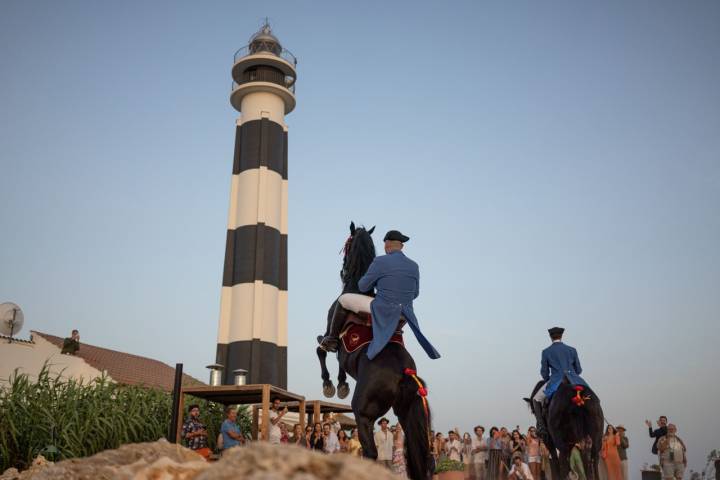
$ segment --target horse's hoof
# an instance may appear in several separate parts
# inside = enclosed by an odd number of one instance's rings
[[[349,395],[350,391],[350,387],[348,383],[347,382],[343,382],[338,385],[337,390],[337,395],[339,399],[344,399]]]
[[[323,384],[323,395],[327,398],[331,398],[335,396],[336,391],[335,387],[332,383],[328,382]]]

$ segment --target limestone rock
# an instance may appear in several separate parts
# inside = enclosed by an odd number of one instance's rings
[[[0,475],[0,480],[15,480],[20,478],[20,473],[16,468],[12,467],[7,469]]]
[[[375,463],[342,454],[327,455],[294,446],[278,446],[260,442],[247,447],[234,448],[225,453],[220,461],[197,476],[194,480],[227,479],[262,480],[334,480],[340,479],[367,480],[398,480],[388,470]]]
[[[28,470],[22,474],[15,468],[9,468],[0,476],[0,480],[14,480],[24,478],[30,478],[31,475],[53,464],[53,462],[46,459],[42,454],[38,454],[36,458],[32,461]]]
[[[265,480],[335,480],[342,478],[357,480],[397,480],[390,472],[376,463],[341,454],[327,455],[293,446],[276,446],[261,442],[230,450],[217,462],[205,462],[201,457],[190,450],[162,439],[156,442],[125,445],[115,450],[108,450],[86,458],[72,459],[32,468],[18,474],[17,470],[10,469],[0,476],[0,480],[61,480],[65,479],[96,480],[110,479],[127,480],[199,480],[222,479]]]
[[[210,466],[201,457],[190,450],[162,439],[155,442],[124,445],[117,449],[104,451],[90,457],[70,459],[40,468],[32,468],[22,472],[17,479],[48,480],[77,479],[81,480],[110,479],[127,480],[136,478],[157,480],[166,479],[176,479],[180,480],[191,479],[200,471]],[[1,476],[0,480],[9,480]]]
[[[36,458],[34,459],[32,463],[31,468],[40,468],[48,466],[53,464],[55,462],[49,461],[41,454],[38,454]]]

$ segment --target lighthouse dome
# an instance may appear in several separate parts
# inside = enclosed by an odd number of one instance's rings
[[[263,52],[269,52],[279,56],[282,51],[282,47],[278,39],[272,32],[270,25],[266,22],[257,33],[252,36],[249,43],[249,52],[252,54]]]

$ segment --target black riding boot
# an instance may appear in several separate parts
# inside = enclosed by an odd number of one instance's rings
[[[327,335],[320,340],[320,348],[321,348],[329,352],[336,352],[338,348],[339,336],[347,316],[347,311],[338,302],[336,305]]]

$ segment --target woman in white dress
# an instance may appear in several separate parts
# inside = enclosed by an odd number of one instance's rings
[[[392,472],[402,478],[407,478],[406,471],[406,465],[404,451],[404,443],[405,437],[401,425],[398,423],[395,427],[393,437],[393,447],[392,468]]]

